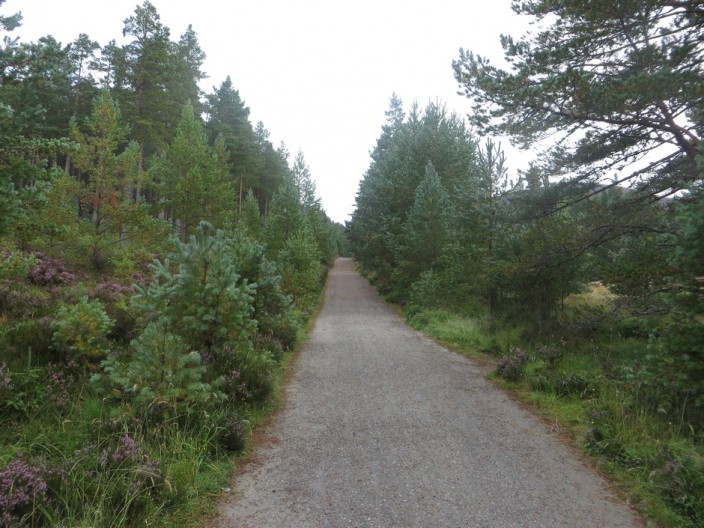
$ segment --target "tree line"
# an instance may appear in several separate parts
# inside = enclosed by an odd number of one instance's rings
[[[66,46],[49,35],[28,43],[11,36],[21,22],[21,15],[0,16],[0,29],[4,36],[0,52],[0,416],[7,425],[0,435],[0,523],[4,526],[132,526],[142,522],[181,523],[228,482],[228,455],[241,450],[277,387],[288,352],[295,348],[319,302],[327,270],[345,246],[344,227],[329,220],[316,194],[315,184],[302,151],[291,157],[284,144],[274,148],[263,123],[251,124],[249,111],[229,77],[207,94],[200,89],[205,55],[191,26],[175,40],[152,4],[146,0],[123,23],[124,44],[99,44],[84,33]]]

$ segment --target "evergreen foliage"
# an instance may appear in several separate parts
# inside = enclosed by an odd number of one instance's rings
[[[200,221],[205,220],[219,227],[223,227],[228,224],[235,206],[234,190],[228,179],[225,166],[221,164],[208,144],[203,124],[195,117],[193,106],[188,102],[183,108],[181,119],[177,127],[175,136],[169,147],[153,169],[156,179],[162,183],[165,205],[167,209],[181,241],[185,241],[195,230]]]
[[[197,351],[191,350],[180,337],[170,333],[157,322],[149,324],[138,338],[132,341],[130,354],[127,360],[121,360],[112,354],[102,364],[104,375],[93,375],[92,381],[99,389],[124,401],[129,402],[135,413],[160,418],[179,414],[178,406],[204,405],[217,398],[219,394],[207,383],[202,381],[207,368],[201,364],[201,357]]]
[[[227,239],[222,230],[216,230],[208,223],[202,221],[187,243],[177,243],[177,248],[162,261],[157,259],[151,266],[154,277],[148,287],[138,287],[138,293],[134,300],[135,306],[144,311],[151,319],[159,322],[170,332],[182,337],[187,344],[195,349],[211,352],[221,350],[225,344],[246,348],[251,347],[253,335],[256,331],[256,321],[252,318],[254,297],[257,285],[241,281],[237,261],[233,259],[234,253],[231,240]]]
[[[703,105],[702,26],[701,7],[697,1],[670,2],[665,0],[638,2],[528,0],[513,2],[514,10],[544,23],[535,34],[517,40],[509,36],[501,37],[504,54],[511,67],[509,72],[492,66],[488,60],[471,52],[462,51],[454,64],[455,76],[463,91],[476,102],[470,120],[486,134],[507,133],[527,147],[540,138],[552,136],[555,144],[550,153],[550,174],[577,173],[577,178],[597,180],[613,170],[624,171],[617,177],[620,181],[643,182],[641,189],[649,196],[664,192],[673,192],[700,178],[697,159],[702,123],[698,116]]]
[[[107,334],[114,323],[108,316],[102,303],[96,299],[92,300],[84,296],[75,305],[63,305],[57,311],[56,316],[52,323],[54,345],[62,351],[66,351],[69,358],[77,361],[95,364],[100,360],[107,351]]]
[[[697,526],[701,523],[701,448],[704,431],[704,409],[701,380],[704,375],[702,277],[702,168],[700,138],[702,133],[702,11],[700,1],[595,2],[534,0],[515,0],[513,10],[537,18],[536,31],[520,39],[501,37],[509,69],[501,70],[474,53],[462,51],[454,66],[456,81],[475,105],[468,119],[477,135],[505,134],[524,148],[548,147],[541,157],[511,182],[500,146],[464,132],[464,124],[431,104],[422,113],[415,104],[406,115],[401,101],[394,95],[357,196],[357,208],[348,227],[351,250],[363,270],[382,293],[405,306],[410,322],[459,347],[506,357],[498,362],[497,375],[543,406],[570,413],[566,423],[577,423],[588,449],[637,482],[632,486],[637,496],[646,488],[662,525]]]
[[[7,36],[0,44],[0,413],[13,423],[0,434],[0,473],[11,480],[0,491],[0,503],[9,505],[19,491],[32,498],[0,512],[1,522],[16,526],[128,526],[167,522],[182,509],[195,509],[225,485],[229,474],[226,454],[244,448],[253,422],[266,412],[286,354],[299,343],[300,331],[319,300],[325,273],[341,244],[341,226],[333,224],[322,209],[302,153],[292,169],[284,146],[275,149],[263,124],[251,125],[248,110],[230,78],[205,96],[199,87],[205,55],[191,26],[175,41],[153,4],[145,0],[123,24],[124,44],[94,42],[86,33],[65,45],[48,36],[31,43]],[[10,32],[22,22],[20,15],[0,16],[0,32]]]

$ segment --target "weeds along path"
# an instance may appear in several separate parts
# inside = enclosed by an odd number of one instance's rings
[[[224,503],[215,525],[222,527],[600,527],[641,526],[632,512],[609,492],[604,482],[581,462],[576,454],[552,436],[540,421],[520,408],[483,378],[482,370],[470,361],[439,346],[407,327],[355,271],[349,259],[339,259],[330,275],[324,305],[306,349],[302,353],[287,392],[287,405],[271,426],[261,447],[236,479],[228,502]]]

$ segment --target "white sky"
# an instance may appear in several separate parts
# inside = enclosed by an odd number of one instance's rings
[[[526,31],[529,21],[510,10],[510,0],[361,0],[342,2],[331,0],[253,0],[239,1],[213,0],[152,0],[164,25],[171,29],[172,39],[177,39],[191,23],[207,56],[203,69],[208,76],[201,86],[208,93],[229,75],[250,111],[252,124],[263,121],[276,148],[283,140],[291,154],[291,164],[298,149],[302,149],[326,211],[334,221],[345,222],[353,210],[358,184],[370,162],[368,154],[379,137],[391,94],[396,91],[407,111],[415,99],[424,107],[427,102],[439,100],[462,116],[470,111],[469,101],[458,95],[451,64],[461,46],[500,62],[501,54],[499,34],[520,35]],[[49,33],[65,45],[84,32],[102,45],[113,39],[120,41],[123,22],[143,0],[9,0],[1,7],[3,16],[22,11],[24,24],[12,34],[30,42]],[[527,167],[525,155],[520,156],[503,141],[511,170]]]

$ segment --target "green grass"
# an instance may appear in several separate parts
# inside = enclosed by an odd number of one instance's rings
[[[522,330],[521,326],[511,327],[505,327],[491,332],[487,318],[469,318],[444,310],[436,309],[418,312],[408,319],[410,325],[416,329],[422,331],[439,340],[444,344],[460,352],[479,360],[485,360],[493,356],[497,356],[509,353],[518,342]]]

